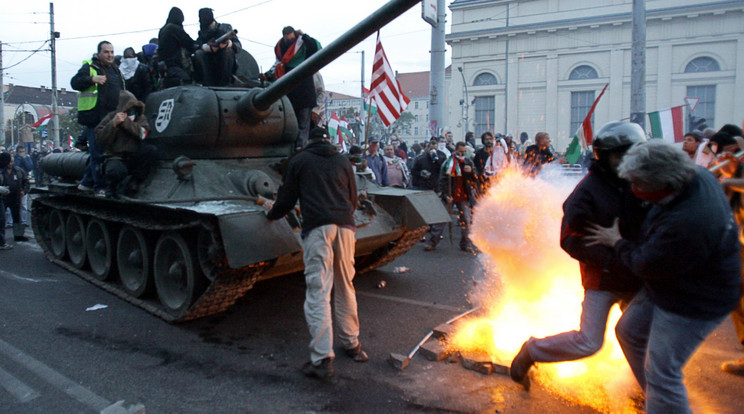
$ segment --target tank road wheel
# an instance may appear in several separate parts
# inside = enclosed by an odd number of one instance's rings
[[[197,239],[197,252],[200,268],[205,277],[210,281],[214,281],[219,264],[219,260],[221,255],[220,246],[214,235],[203,227],[199,232]]]
[[[65,221],[63,212],[54,208],[49,215],[48,227],[50,240],[49,239],[50,250],[53,256],[57,259],[63,259],[66,251],[66,242]]]
[[[124,290],[135,297],[140,297],[148,290],[151,283],[152,244],[147,241],[142,231],[131,226],[126,226],[120,230],[117,245],[117,264],[120,277]]]
[[[113,247],[109,230],[105,222],[99,219],[92,218],[88,224],[86,234],[86,242],[88,258],[93,276],[98,279],[103,281],[108,279],[112,272],[113,258]]]
[[[182,236],[175,232],[165,232],[159,239],[156,245],[153,265],[153,275],[158,296],[161,303],[167,311],[177,317],[184,316],[195,298],[200,285],[201,275],[198,267],[195,262],[192,250]]]
[[[82,269],[86,261],[85,224],[83,218],[77,214],[70,214],[66,220],[65,235],[67,251],[72,265],[79,269]]]

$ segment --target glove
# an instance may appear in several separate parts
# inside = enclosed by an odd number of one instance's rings
[[[210,45],[206,43],[201,46],[202,51],[206,53],[210,53],[212,50]]]
[[[0,196],[5,196],[9,194],[9,188],[6,186],[0,186]]]

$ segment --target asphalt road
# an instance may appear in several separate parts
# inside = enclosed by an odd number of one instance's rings
[[[282,277],[258,284],[224,315],[173,326],[119,299],[46,261],[36,243],[17,243],[15,249],[0,253],[0,413],[115,413],[115,404],[130,408],[140,403],[148,413],[338,412],[349,413],[399,413],[410,412],[447,413],[473,412],[526,413],[594,413],[592,409],[574,405],[536,386],[528,393],[502,375],[485,376],[445,362],[430,362],[417,355],[405,371],[394,370],[386,361],[390,352],[406,353],[433,327],[470,308],[468,293],[481,279],[478,258],[453,247],[445,240],[436,252],[424,252],[422,243],[387,267],[356,277],[363,343],[371,361],[357,365],[337,351],[335,380],[327,383],[305,378],[298,370],[308,358],[307,345],[309,339],[302,311],[304,284],[301,276]],[[722,373],[717,367],[724,361],[744,356],[737,347],[731,322],[727,321],[707,340],[686,369],[687,383],[696,412],[744,413],[743,379]],[[395,266],[411,267],[410,273],[393,274]],[[377,287],[381,279],[387,283],[383,289]],[[97,304],[105,307],[88,311]]]

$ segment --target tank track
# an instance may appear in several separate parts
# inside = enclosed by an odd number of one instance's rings
[[[34,218],[32,225],[37,241],[50,261],[89,282],[148,312],[161,318],[170,323],[182,322],[218,314],[225,311],[249,290],[263,271],[271,266],[272,262],[263,262],[237,269],[231,269],[224,266],[218,266],[213,280],[203,293],[198,297],[185,314],[179,317],[168,312],[154,299],[149,300],[133,297],[116,283],[97,279],[90,272],[77,268],[64,260],[55,258],[45,240],[42,240],[44,232],[40,227],[39,208],[34,208],[32,212]],[[151,220],[138,216],[117,213],[80,205],[79,201],[74,202],[63,197],[38,197],[33,201],[48,208],[92,216],[111,222],[131,225],[140,229],[161,231],[195,229],[204,224],[199,220],[190,220],[186,221],[172,220],[166,222]]]
[[[365,273],[387,264],[409,251],[414,245],[418,243],[421,239],[429,230],[429,226],[423,226],[418,228],[404,232],[402,236],[396,241],[391,243],[392,246],[384,248],[382,252],[378,253],[373,253],[373,255],[382,254],[369,264],[356,272],[359,273]]]

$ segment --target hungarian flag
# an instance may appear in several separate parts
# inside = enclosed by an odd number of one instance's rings
[[[338,134],[339,128],[339,119],[335,112],[333,112],[331,117],[328,123],[328,132],[330,137],[334,137]]]
[[[380,34],[378,30],[375,56],[373,64],[373,69],[370,98],[376,102],[378,109],[378,114],[386,127],[390,126],[394,121],[400,117],[402,112],[406,109],[410,99],[404,95],[391,67],[387,59],[380,41]]]
[[[592,142],[593,138],[593,133],[591,119],[596,106],[599,101],[605,92],[609,84],[606,84],[592,105],[588,113],[582,123],[578,128],[574,136],[565,153],[566,160],[570,164],[576,164],[582,153],[583,153]]]
[[[360,114],[357,114],[356,117],[356,119],[360,125],[364,126],[365,124],[363,120],[363,119]]]
[[[38,129],[36,130],[41,130],[45,129],[47,124],[48,124],[52,117],[51,113],[48,114],[42,117],[31,126]]]
[[[347,120],[343,115],[340,121],[339,125],[340,129],[340,132],[345,140],[349,141],[353,135],[353,131],[349,128],[349,124]]]
[[[371,115],[375,115],[378,111],[377,105],[374,101],[370,102],[371,101],[370,96],[370,92],[367,88],[363,87],[362,86],[363,93],[364,107],[364,111],[369,113],[371,117]],[[370,109],[370,105],[371,103],[371,107]]]
[[[670,143],[681,142],[684,140],[683,123],[683,105],[663,110],[649,113],[649,117],[653,138],[660,138]]]

